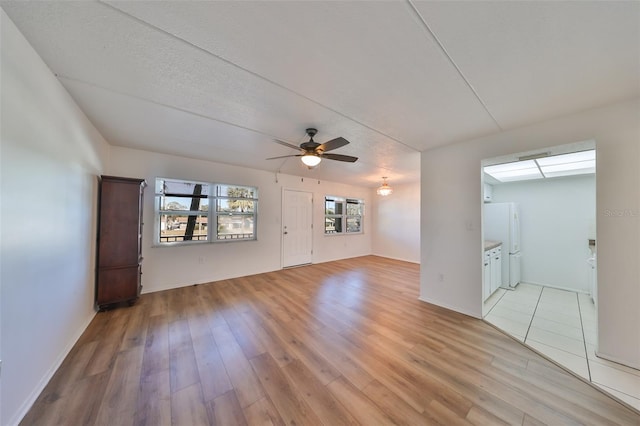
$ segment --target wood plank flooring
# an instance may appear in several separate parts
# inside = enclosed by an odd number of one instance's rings
[[[337,425],[430,425],[490,425],[640,424],[640,416],[479,320],[418,301],[419,265],[372,256],[367,256],[143,295],[136,306],[98,313],[24,419],[22,425]]]

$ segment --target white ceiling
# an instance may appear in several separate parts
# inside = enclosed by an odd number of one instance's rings
[[[640,96],[640,2],[427,2],[415,1],[303,1],[283,2],[261,1],[150,2],[132,1],[96,2],[90,1],[0,2],[3,8],[107,140],[112,144],[366,186],[379,186],[381,176],[389,176],[391,185],[419,179],[419,151],[482,136],[594,107]],[[352,143],[334,152],[361,158],[353,164],[325,160],[315,170],[306,170],[297,158],[268,161],[264,158],[296,152],[271,141],[275,137],[296,145],[306,140],[306,127],[317,127],[319,143],[342,135]]]

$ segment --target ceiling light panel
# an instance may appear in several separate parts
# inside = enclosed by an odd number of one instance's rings
[[[501,182],[507,182],[521,180],[525,180],[543,178],[542,174],[536,164],[533,160],[529,160],[525,161],[521,161],[484,167],[485,172],[496,179]]]
[[[544,173],[547,178],[570,176],[590,174],[594,174],[596,170],[595,166],[590,168],[585,168],[570,170],[566,169],[552,172],[551,171],[547,172],[545,171]]]
[[[499,173],[517,170],[528,169],[537,169],[537,166],[533,160],[528,160],[526,161],[519,161],[508,163],[499,164],[485,167],[484,171],[492,176],[495,173]]]
[[[546,166],[541,166],[542,171],[546,177],[548,173],[564,171],[576,171],[590,169],[595,169],[595,160],[588,160],[584,161],[569,163],[558,164]]]
[[[568,176],[588,174],[592,174],[596,172],[595,150],[590,150],[541,158],[536,160],[545,176],[549,178],[554,177]]]
[[[595,173],[596,168],[595,157],[595,150],[577,152],[546,157],[529,160],[507,163],[484,167],[484,172],[501,182],[511,182],[515,181],[588,174]]]
[[[543,176],[537,167],[533,168],[515,170],[505,171],[499,172],[487,173],[496,179],[502,182],[508,182],[522,180],[538,179],[543,178]]]
[[[535,161],[542,167],[546,166],[580,162],[589,161],[589,160],[595,162],[595,150],[589,150],[587,151],[583,151],[566,154],[550,156],[549,157],[539,158]]]
[[[550,166],[541,166],[542,171],[546,177],[550,178],[553,177],[567,176],[589,174],[595,173],[596,167],[595,159],[590,160],[569,163],[549,165]]]

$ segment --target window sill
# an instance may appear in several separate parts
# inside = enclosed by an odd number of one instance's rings
[[[256,238],[254,239],[231,239],[212,241],[192,241],[184,242],[158,243],[154,243],[150,248],[167,248],[185,246],[203,245],[212,244],[216,245],[219,244],[235,243],[242,242],[254,242],[259,240]]]

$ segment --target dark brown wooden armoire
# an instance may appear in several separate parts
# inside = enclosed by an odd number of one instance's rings
[[[141,293],[142,231],[142,217],[143,193],[146,183],[143,179],[138,179],[107,176],[101,176],[99,187],[99,201],[98,224],[96,293],[96,307],[101,310],[111,307],[123,302],[134,303]]]

